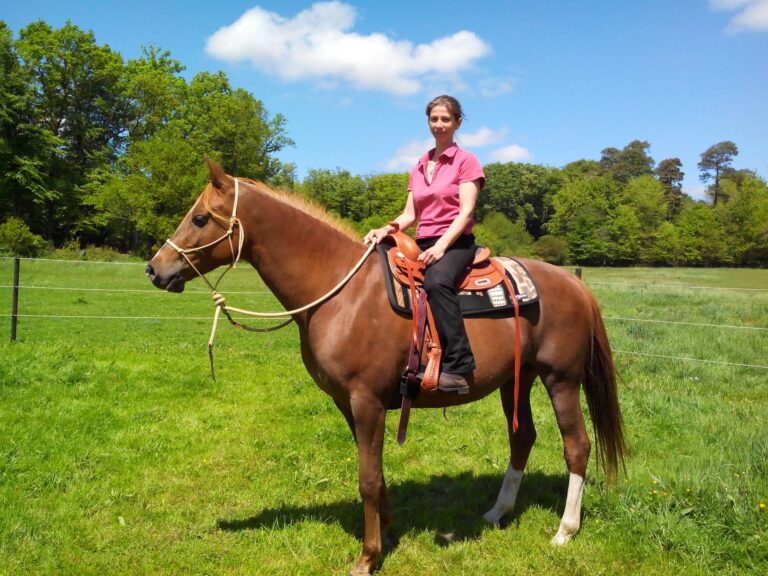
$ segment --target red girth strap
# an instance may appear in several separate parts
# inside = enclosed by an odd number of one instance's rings
[[[491,259],[492,264],[502,275],[509,292],[514,308],[515,326],[514,349],[514,403],[512,429],[513,433],[517,431],[518,427],[518,412],[522,348],[521,339],[519,309],[519,303],[516,297],[514,287],[508,277],[502,264],[495,259]]]

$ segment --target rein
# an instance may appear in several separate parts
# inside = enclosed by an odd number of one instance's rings
[[[288,325],[294,321],[292,317],[274,326],[266,328],[257,328],[246,325],[235,320],[229,312],[233,312],[261,318],[277,318],[295,315],[310,309],[326,301],[336,294],[354,275],[361,267],[370,254],[376,248],[373,242],[360,259],[345,277],[334,287],[324,295],[309,304],[293,310],[274,312],[257,312],[233,307],[226,305],[224,296],[219,293],[217,288],[223,277],[230,269],[235,268],[240,259],[245,238],[245,232],[242,222],[237,216],[239,197],[239,179],[234,177],[235,187],[235,193],[232,214],[228,219],[216,213],[205,202],[205,207],[213,217],[224,222],[228,223],[228,229],[221,237],[200,247],[190,248],[181,248],[170,239],[166,240],[167,244],[186,260],[191,267],[203,280],[211,290],[215,306],[212,329],[208,344],[211,376],[215,381],[213,357],[213,346],[219,319],[222,312],[233,326],[252,332],[268,332],[275,331]],[[193,264],[188,254],[200,251],[215,246],[224,240],[228,240],[232,256],[232,262],[221,274],[214,284]],[[232,237],[236,226],[239,228],[239,233],[236,254]]]

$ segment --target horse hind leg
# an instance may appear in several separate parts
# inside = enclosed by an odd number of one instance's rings
[[[507,421],[510,449],[510,460],[498,495],[494,506],[482,516],[490,525],[499,526],[501,518],[511,512],[514,508],[526,465],[532,448],[536,439],[536,433],[530,403],[530,390],[537,374],[525,366],[521,371],[520,393],[518,411],[518,426],[517,431],[513,432],[514,403],[514,381],[507,382],[500,390],[502,404]]]
[[[558,531],[550,542],[555,545],[564,545],[578,532],[580,525],[583,489],[591,446],[586,429],[580,404],[580,385],[578,376],[563,377],[553,374],[543,380],[554,409],[557,422],[563,441],[565,461],[569,472],[569,482],[565,507]]]

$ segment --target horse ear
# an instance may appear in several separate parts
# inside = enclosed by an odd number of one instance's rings
[[[222,167],[218,164],[210,159],[206,158],[206,162],[208,166],[210,175],[210,181],[215,188],[220,190],[223,186],[226,175]]]

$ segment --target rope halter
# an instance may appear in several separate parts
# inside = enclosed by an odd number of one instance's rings
[[[293,321],[293,315],[300,313],[316,306],[329,299],[347,283],[361,267],[375,247],[375,242],[371,244],[357,263],[347,275],[333,288],[315,301],[296,309],[279,312],[256,312],[227,306],[224,297],[217,291],[217,287],[226,273],[231,269],[236,267],[241,255],[245,237],[245,231],[241,221],[237,216],[239,196],[239,178],[234,178],[234,199],[231,217],[227,218],[213,211],[205,197],[203,201],[206,209],[213,217],[228,224],[228,229],[222,236],[213,241],[201,246],[193,248],[182,248],[169,239],[165,243],[175,250],[205,282],[211,290],[215,306],[215,310],[210,338],[208,344],[208,348],[211,372],[211,377],[215,380],[213,357],[213,345],[219,319],[222,311],[232,325],[253,332],[270,332],[286,326]],[[229,242],[233,262],[224,270],[215,283],[211,283],[209,279],[196,267],[188,255],[217,245],[225,239]],[[289,317],[287,320],[275,326],[264,328],[254,328],[237,321],[231,316],[230,311],[256,317],[268,318]],[[236,253],[234,248],[233,235],[235,227],[239,227],[239,234]]]
[[[239,180],[234,177],[234,199],[231,217],[227,218],[213,211],[207,201],[207,197],[203,199],[204,206],[211,216],[218,220],[223,222],[228,225],[227,231],[220,237],[202,246],[191,248],[181,248],[170,239],[166,239],[166,243],[184,258],[191,267],[206,283],[213,292],[216,292],[216,288],[225,274],[232,268],[235,268],[240,258],[245,237],[245,232],[243,228],[242,223],[237,216],[239,197]],[[232,256],[232,262],[219,277],[215,284],[211,283],[205,274],[201,273],[189,257],[188,254],[204,250],[215,246],[226,239],[228,240]],[[237,246],[237,252],[235,252],[233,237],[234,230],[237,225],[239,232]]]

